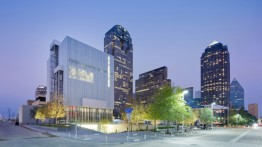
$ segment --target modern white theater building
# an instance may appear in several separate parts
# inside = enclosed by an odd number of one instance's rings
[[[62,95],[64,100],[63,102],[67,109],[66,114],[66,123],[72,123],[99,122],[99,120],[106,117],[107,118],[112,119],[112,117],[114,106],[114,57],[108,54],[83,43],[74,39],[70,37],[66,36],[64,40],[61,43],[57,41],[53,41],[50,47],[50,56],[48,60],[48,73],[47,79],[48,83],[47,90],[47,99],[52,100],[57,94]]]

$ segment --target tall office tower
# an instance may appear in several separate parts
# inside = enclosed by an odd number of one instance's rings
[[[49,73],[48,77],[49,84],[48,89],[53,90],[49,93],[53,94],[51,98],[54,98],[55,94],[60,94],[63,98],[63,102],[66,107],[66,122],[69,123],[95,122],[99,122],[101,118],[105,118],[112,119],[113,114],[114,102],[114,88],[113,84],[114,74],[114,57],[79,41],[70,37],[66,36],[64,40],[58,45],[52,43],[50,51],[50,56],[48,62],[49,66]]]
[[[244,90],[237,80],[234,78],[230,85],[230,101],[232,109],[239,109],[244,108]]]
[[[157,89],[164,85],[170,85],[171,87],[171,80],[169,79],[167,79],[167,67],[165,66],[158,68],[147,72],[139,75],[139,79],[135,81],[136,89],[135,87],[136,97],[136,101],[143,104],[146,107],[148,103],[152,102],[154,93],[155,93]]]
[[[41,101],[46,101],[47,87],[45,86],[41,86],[41,85],[37,87],[35,91],[35,100],[38,101],[38,100]]]
[[[249,104],[248,107],[248,112],[257,118],[258,118],[258,104],[254,103],[253,104]]]
[[[195,91],[195,97],[193,98],[201,98],[201,91]]]
[[[114,56],[114,72],[115,70],[114,76],[115,74],[114,83],[114,117],[116,118],[120,118],[120,112],[124,110],[126,101],[129,99],[132,99],[133,91],[133,49],[132,40],[130,35],[128,31],[123,27],[119,25],[116,25],[108,31],[105,35],[104,42],[104,51],[109,54],[113,56]]]
[[[229,56],[228,47],[225,45],[216,41],[214,41],[204,50],[206,51],[202,54],[201,61],[201,96],[204,105],[208,105],[214,102],[218,105],[220,105],[228,107],[228,103],[230,98],[230,60]]]

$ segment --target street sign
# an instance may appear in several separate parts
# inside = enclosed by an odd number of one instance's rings
[[[125,110],[126,114],[126,118],[129,120],[127,121],[131,120],[131,114],[133,110],[133,108],[127,108]]]
[[[134,108],[126,108],[125,111],[127,113],[132,113],[133,109]]]

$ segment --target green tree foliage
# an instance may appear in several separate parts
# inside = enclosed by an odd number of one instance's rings
[[[35,115],[35,119],[39,119],[44,122],[46,118],[45,107],[46,106],[42,106],[42,107],[37,108]]]
[[[153,103],[149,105],[147,112],[150,119],[157,120],[163,120],[167,121],[167,133],[169,133],[170,120],[171,121],[176,121],[180,122],[185,121],[187,117],[192,115],[191,110],[190,108],[185,105],[185,102],[183,98],[183,90],[179,87],[171,87],[167,85],[166,85],[162,87],[155,93]],[[156,130],[156,125],[155,128]]]
[[[131,114],[131,122],[134,122],[136,124],[137,128],[137,130],[140,130],[139,122],[144,120],[146,115],[145,109],[143,105],[141,104],[136,103],[132,105],[133,109],[133,110]]]
[[[215,119],[214,118],[212,109],[208,108],[202,108],[204,109],[200,109],[199,113],[199,117],[201,122],[207,124],[212,124],[212,123]]]
[[[257,118],[249,113],[248,112],[246,109],[245,111],[243,107],[242,109],[238,110],[230,110],[230,118],[229,123],[232,125],[251,125],[256,122],[257,122]]]

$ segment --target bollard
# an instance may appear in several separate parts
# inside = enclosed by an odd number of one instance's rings
[[[77,134],[75,134],[75,140],[77,138]]]
[[[146,140],[146,135],[144,135],[144,140]]]
[[[70,132],[69,131],[69,140],[71,136]]]
[[[155,136],[156,138],[156,134],[155,132]]]
[[[107,136],[105,136],[105,140],[107,144],[108,141]]]
[[[165,133],[164,131],[164,135],[165,137]]]
[[[127,135],[127,141],[128,143],[128,139],[129,139]]]

